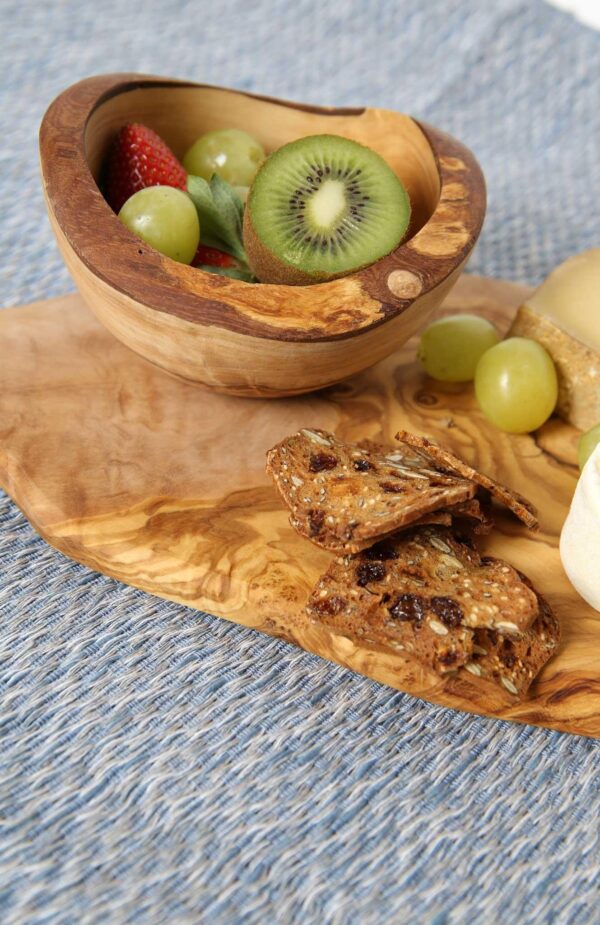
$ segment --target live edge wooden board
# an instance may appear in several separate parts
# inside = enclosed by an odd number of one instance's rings
[[[0,481],[41,535],[67,556],[141,589],[282,638],[400,690],[460,710],[600,737],[600,615],[587,606],[570,587],[559,562],[558,538],[576,482],[576,431],[554,419],[534,436],[508,436],[497,431],[478,414],[470,387],[443,387],[427,379],[417,367],[414,340],[369,371],[324,392],[277,401],[242,399],[213,394],[169,375],[136,356],[103,329],[77,295],[0,312]],[[500,689],[464,673],[443,682],[396,654],[365,648],[308,623],[302,612],[310,589],[329,563],[329,555],[294,534],[276,492],[264,474],[264,451],[287,434],[304,425],[323,427],[351,440],[366,437],[391,441],[400,427],[430,435],[530,498],[540,511],[541,530],[532,535],[508,516],[499,518],[499,528],[486,542],[486,547],[526,572],[556,609],[564,637],[557,656],[548,664],[526,700],[517,703]],[[514,284],[463,276],[443,309],[482,311],[505,329],[527,290]]]

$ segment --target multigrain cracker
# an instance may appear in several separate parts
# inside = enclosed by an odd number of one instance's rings
[[[491,678],[502,685],[504,689],[515,696],[523,696],[546,662],[554,655],[560,640],[560,625],[547,601],[535,590],[527,577],[519,572],[519,577],[532,591],[536,596],[538,604],[538,613],[530,628],[521,636],[516,638],[488,629],[478,629],[474,631],[474,642],[472,659],[464,667],[474,676]],[[488,557],[482,561],[487,563],[500,561]]]
[[[328,432],[315,429],[303,429],[271,449],[267,455],[267,469],[291,512],[290,523],[304,537],[329,550],[356,552],[388,534],[451,505],[466,501],[476,496],[477,487],[472,480],[440,472],[425,453],[406,448],[370,449],[342,442]]]
[[[401,430],[395,437],[401,444],[426,453],[430,460],[430,464],[439,471],[471,480],[489,492],[493,498],[507,507],[530,529],[538,529],[538,523],[535,509],[529,501],[507,487],[475,469],[449,451],[442,448],[423,437]]]
[[[437,525],[405,529],[358,554],[338,557],[319,581],[311,595],[307,607],[307,615],[338,632],[356,639],[402,650],[441,674],[471,662],[473,627],[492,627],[507,636],[525,632],[537,615],[538,598],[514,569],[500,560],[482,560],[474,546],[456,538],[450,529]]]
[[[437,523],[450,526],[453,522],[460,528],[467,527],[477,534],[483,535],[490,533],[493,528],[494,523],[489,492],[479,487],[476,496],[464,502],[460,502],[419,519],[414,524]],[[365,438],[357,442],[357,446],[368,451],[384,454],[394,454],[394,450],[370,439]],[[424,451],[413,445],[409,451],[406,445],[405,453],[411,452],[415,454],[414,458],[420,460],[424,466],[432,466],[431,457]],[[447,518],[450,513],[451,519]]]
[[[306,609],[310,619],[354,640],[406,655],[443,676],[465,669],[473,676],[492,680],[513,696],[525,695],[532,681],[559,645],[560,627],[551,609],[527,578],[501,559],[490,557],[481,558],[473,542],[475,534],[492,531],[491,498],[505,504],[530,528],[538,527],[534,509],[528,501],[421,436],[399,432],[400,447],[390,449],[369,441],[346,445],[325,431],[305,428],[268,452],[267,467],[291,512],[290,522],[303,536],[339,554],[311,594]]]
[[[319,581],[308,602],[307,613],[316,622],[326,625],[335,632],[363,643],[378,645],[404,654],[442,675],[471,663],[473,655],[473,633],[467,627],[456,625],[451,602],[438,598],[431,606],[428,598],[422,594],[422,588],[411,583],[412,591],[398,591],[395,582],[398,551],[393,538],[357,555],[338,558]]]

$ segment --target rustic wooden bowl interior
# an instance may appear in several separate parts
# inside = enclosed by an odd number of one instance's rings
[[[480,169],[468,149],[445,134],[399,113],[377,109],[322,109],[263,98],[236,91],[138,75],[108,75],[83,81],[67,89],[48,109],[40,131],[42,174],[50,218],[65,260],[82,295],[99,318],[120,340],[147,359],[175,374],[231,394],[278,397],[325,387],[369,366],[391,353],[425,323],[457,278],[478,237],[485,211],[485,186]],[[289,141],[309,134],[334,133],[360,141],[381,153],[403,181],[411,198],[412,218],[407,240],[390,255],[360,272],[331,282],[308,286],[250,284],[213,275],[175,262],[146,246],[121,225],[99,190],[103,161],[114,134],[126,121],[140,121],[157,131],[180,157],[202,132],[221,127],[239,127],[253,132],[269,152]]]

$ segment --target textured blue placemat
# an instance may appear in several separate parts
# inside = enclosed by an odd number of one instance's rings
[[[473,718],[423,704],[280,643],[132,590],[77,566],[45,546],[6,497],[0,501],[0,682],[3,688],[0,759],[0,920],[4,925],[162,923],[352,923],[436,923],[599,923],[598,874],[600,859],[600,747],[590,740]],[[457,135],[476,151],[488,178],[490,203],[486,226],[471,266],[474,271],[534,282],[567,254],[599,242],[600,37],[542,3],[398,0],[334,4],[269,2],[40,3],[0,0],[2,43],[0,59],[0,302],[8,306],[57,294],[72,288],[46,222],[37,172],[37,128],[46,105],[65,85],[92,73],[129,69],[185,77],[316,102],[381,105],[409,111]]]

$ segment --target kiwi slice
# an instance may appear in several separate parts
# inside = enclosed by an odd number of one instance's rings
[[[260,169],[251,187],[244,218],[244,242],[250,265],[257,278],[264,282],[291,284],[314,283],[345,275],[373,263],[393,250],[405,235],[410,220],[410,200],[401,182],[386,162],[374,151],[354,141],[335,135],[314,135],[289,143],[271,154]]]

